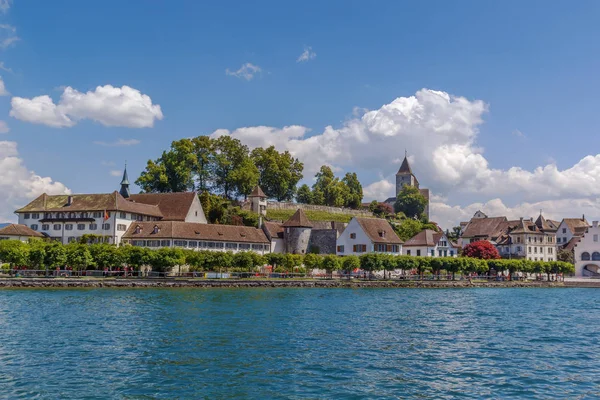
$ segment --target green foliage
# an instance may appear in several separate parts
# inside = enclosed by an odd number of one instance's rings
[[[573,251],[562,249],[558,251],[557,256],[557,260],[560,261],[572,264],[574,264],[574,255]]]
[[[28,260],[29,250],[29,246],[19,240],[2,240],[0,243],[0,260],[4,262],[9,263],[11,267],[18,266],[22,266],[27,264]]]
[[[335,255],[327,255],[323,257],[322,264],[322,268],[326,270],[329,274],[330,272],[338,270],[342,269],[342,263],[340,257],[339,257]]]
[[[402,212],[409,218],[420,218],[424,213],[427,204],[427,200],[420,192],[418,188],[411,186],[405,185],[398,194],[394,207],[395,212]]]
[[[186,260],[184,250],[177,248],[161,248],[155,251],[154,256],[151,261],[152,269],[155,271],[164,272],[168,272],[172,271],[175,266],[180,266],[184,264]]]
[[[352,219],[353,215],[347,214],[336,213],[332,213],[324,211],[305,210],[304,212],[309,220],[314,221],[327,221],[348,222]],[[267,219],[272,220],[285,221],[289,219],[297,210],[281,210],[267,209]]]
[[[433,224],[428,223],[424,223],[419,220],[408,218],[398,223],[391,223],[394,229],[401,240],[406,241],[425,229],[437,230],[437,227]]]
[[[66,261],[67,265],[71,267],[75,270],[84,270],[88,269],[88,267],[93,265],[94,261],[87,245],[82,244],[73,242],[65,246],[66,250]]]
[[[251,153],[251,157],[259,172],[259,184],[267,197],[275,199],[278,201],[288,201],[292,200],[296,192],[296,185],[302,179],[303,165],[297,158],[295,158],[287,151],[280,153],[273,146],[266,148],[255,148]]]
[[[91,254],[95,264],[97,268],[102,269],[106,268],[113,269],[111,268],[121,267],[123,263],[123,258],[121,253],[115,245],[108,244],[104,243],[99,243],[95,244],[87,245]]]
[[[322,268],[322,265],[323,257],[317,254],[309,253],[304,256],[304,264],[307,269],[318,269]]]
[[[313,198],[312,193],[310,187],[306,184],[304,184],[298,188],[296,195],[296,200],[298,203],[305,204],[312,204],[313,202]]]
[[[348,188],[348,192],[346,196],[344,206],[355,209],[360,208],[363,196],[363,191],[362,186],[358,179],[357,174],[348,172],[342,180],[342,183]]]
[[[342,265],[344,270],[349,274],[356,269],[359,269],[361,265],[359,257],[354,255],[348,255],[350,256],[345,256],[342,261]]]

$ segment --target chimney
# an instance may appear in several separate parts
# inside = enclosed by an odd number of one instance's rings
[[[69,195],[67,201],[67,206],[73,205],[72,204],[73,200],[73,196],[71,195]]]
[[[585,221],[585,216],[583,213],[582,217],[582,221]]]

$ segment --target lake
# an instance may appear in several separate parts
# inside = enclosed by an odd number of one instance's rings
[[[243,399],[512,398],[596,398],[600,396],[600,290],[589,289],[140,289],[0,290],[0,398],[125,399]]]

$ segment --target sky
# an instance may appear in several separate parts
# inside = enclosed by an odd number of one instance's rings
[[[0,0],[0,222],[17,220],[12,212],[42,193],[98,193],[118,190],[125,161],[132,181],[139,176],[148,159],[155,159],[176,139],[200,135],[232,135],[251,147],[275,145],[279,150],[288,150],[305,163],[305,182],[310,184],[321,164],[331,165],[337,174],[356,171],[364,187],[365,201],[394,196],[394,178],[406,150],[420,185],[432,190],[431,219],[447,229],[469,218],[479,209],[491,216],[537,217],[541,209],[547,218],[577,217],[583,214],[590,220],[600,217],[600,138],[597,119],[600,60],[600,1],[411,2],[385,1],[222,2],[174,1],[85,1]]]

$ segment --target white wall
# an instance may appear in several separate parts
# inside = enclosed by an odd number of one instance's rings
[[[206,224],[207,222],[202,206],[199,200],[198,196],[194,196],[194,199],[192,204],[185,219],[185,222],[193,222]]]
[[[365,254],[362,252],[353,252],[353,245],[362,244],[366,245],[366,252],[373,252],[373,244],[360,225],[354,217],[336,241],[336,254],[339,255],[358,255]],[[356,233],[356,238],[351,240],[350,236],[352,233]],[[344,246],[344,252],[337,251],[340,246]]]
[[[600,252],[600,228],[598,225],[598,221],[594,221],[591,226],[574,248],[575,268],[575,275],[579,277],[586,275],[583,270],[586,265],[594,265],[600,268],[600,260],[592,260],[594,252]],[[587,252],[590,256],[590,261],[582,260],[582,253]],[[591,270],[594,267],[590,267]]]

